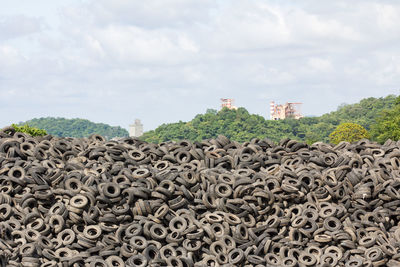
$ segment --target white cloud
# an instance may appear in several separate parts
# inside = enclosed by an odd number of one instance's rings
[[[126,126],[136,117],[140,117],[148,130],[162,123],[188,119],[208,108],[218,108],[219,97],[235,97],[237,105],[264,115],[269,101],[304,101],[303,110],[309,114],[319,114],[330,111],[343,102],[357,101],[363,97],[383,95],[400,92],[396,88],[400,81],[400,49],[397,44],[400,40],[400,3],[393,1],[357,0],[350,2],[342,0],[327,2],[305,0],[293,2],[259,1],[164,0],[130,1],[87,0],[59,7],[58,11],[38,19],[29,14],[13,14],[0,18],[0,95],[2,100],[15,98],[17,93],[22,106],[9,116],[8,121],[20,121],[33,116],[74,116]],[[0,104],[0,113],[15,106],[14,101]],[[58,25],[53,25],[55,13],[58,17]],[[331,99],[329,104],[323,104],[326,97]],[[7,119],[2,118],[0,124],[7,124]]]
[[[327,59],[319,58],[317,58],[314,57],[309,59],[308,64],[309,67],[317,72],[328,72],[333,71],[333,66],[331,62]]]
[[[19,53],[18,52],[14,47],[7,45],[2,45],[4,46],[0,46],[0,53],[1,61],[4,63],[10,64],[10,65],[18,63],[17,62],[19,57]]]
[[[204,19],[208,17],[210,9],[215,8],[215,2],[210,0],[204,0],[200,1],[196,0],[167,0],[136,1],[116,0],[111,1],[105,0],[98,1],[94,1],[88,4],[88,9],[92,10],[95,14],[94,21],[100,25],[104,25],[111,22],[123,25],[134,25],[139,27],[148,28],[182,27],[185,28],[190,24],[194,24],[198,21],[204,21]]]
[[[110,57],[120,62],[147,63],[158,63],[163,65],[167,63],[175,64],[181,61],[191,57],[191,54],[196,53],[197,49],[194,43],[184,34],[176,32],[153,30],[147,30],[134,26],[114,26],[110,25],[102,29],[96,29],[94,33],[99,47],[102,47],[106,53]]]
[[[10,76],[14,76],[16,74],[22,74],[27,70],[26,65],[27,60],[21,53],[18,49],[12,45],[4,44],[3,46],[0,42],[0,77],[6,78]]]
[[[202,41],[210,42],[215,50],[219,51],[240,50],[238,51],[270,48],[287,44],[290,40],[290,29],[289,29],[282,12],[279,8],[253,1],[240,2],[238,1],[227,7],[219,11],[210,24],[207,31],[203,33],[213,38],[204,38]]]
[[[0,41],[4,41],[4,40],[16,38],[34,33],[40,32],[45,26],[42,20],[37,18],[28,17],[23,15],[15,15],[13,16],[0,16]]]

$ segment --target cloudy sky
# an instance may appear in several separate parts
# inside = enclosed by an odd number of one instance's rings
[[[378,97],[400,93],[400,1],[378,0],[339,0],[331,1],[309,0],[287,1],[250,0],[246,1],[226,0],[56,0],[14,0],[3,3],[0,12],[0,127],[34,118],[49,116],[86,119],[126,127],[139,117],[148,131],[163,123],[189,120],[209,108],[219,109],[221,97],[235,99],[236,106],[242,106],[251,112],[266,116],[271,99],[280,103],[288,101],[303,102],[304,115],[318,115],[335,110],[341,103],[354,103],[365,97]]]

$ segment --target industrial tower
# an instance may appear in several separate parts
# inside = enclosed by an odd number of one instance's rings
[[[296,102],[286,102],[286,103],[282,105],[276,105],[274,101],[270,101],[270,119],[273,120],[279,120],[283,119],[290,118],[298,119],[303,117],[300,110],[302,103]]]

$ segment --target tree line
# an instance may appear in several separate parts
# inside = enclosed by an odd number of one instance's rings
[[[376,98],[371,97],[362,100],[358,103],[354,104],[344,104],[338,107],[336,111],[328,113],[318,117],[305,117],[300,119],[268,120],[259,115],[251,114],[244,108],[239,108],[236,110],[232,110],[225,108],[219,111],[212,109],[207,110],[205,114],[200,114],[196,116],[190,122],[184,122],[180,121],[176,123],[163,124],[154,130],[146,132],[142,137],[143,141],[158,143],[173,140],[180,140],[185,139],[195,141],[200,141],[204,139],[214,138],[221,134],[233,140],[241,142],[248,141],[253,138],[268,138],[276,142],[280,141],[283,138],[289,138],[312,143],[319,141],[330,142],[330,135],[341,123],[354,123],[360,125],[369,132],[367,136],[376,141],[384,142],[385,138],[390,138],[390,134],[384,133],[389,130],[394,131],[393,125],[397,122],[393,122],[392,128],[382,125],[387,125],[386,119],[400,118],[400,110],[396,113],[396,103],[400,102],[399,97],[392,95],[386,97]]]
[[[22,127],[28,125],[28,126],[45,130],[49,134],[56,136],[69,137],[87,137],[93,134],[99,134],[103,136],[108,138],[119,137],[124,137],[128,136],[128,131],[118,126],[112,126],[102,123],[95,123],[85,119],[72,119],[49,117],[44,118],[37,118],[20,123],[15,126]]]
[[[149,142],[158,143],[173,140],[180,140],[185,139],[193,141],[199,141],[224,135],[233,140],[241,142],[249,141],[253,138],[267,138],[278,143],[284,137],[306,142],[310,144],[319,141],[337,143],[343,140],[352,141],[367,138],[383,143],[388,139],[400,140],[400,97],[390,95],[382,98],[366,98],[355,104],[341,104],[337,110],[318,117],[305,117],[298,120],[288,119],[275,121],[266,119],[260,115],[250,114],[244,107],[233,110],[225,108],[221,110],[209,109],[203,114],[198,114],[191,121],[163,124],[154,130],[146,132],[140,139]],[[114,127],[101,123],[96,123],[83,119],[71,119],[48,117],[33,119],[13,126],[19,131],[27,132],[32,135],[39,135],[50,134],[55,136],[74,137],[87,137],[93,134],[99,134],[108,138],[128,136],[128,131],[118,126]]]

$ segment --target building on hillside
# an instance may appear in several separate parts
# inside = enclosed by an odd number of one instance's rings
[[[135,123],[130,125],[129,128],[129,136],[132,137],[139,137],[143,135],[143,125],[139,119],[135,119]]]
[[[224,109],[222,108],[227,107],[229,109],[237,109],[236,105],[235,107],[234,104],[234,99],[228,99],[222,98],[220,99],[221,101],[221,109]]]
[[[282,105],[276,105],[274,101],[270,101],[270,119],[273,120],[279,120],[289,118],[299,119],[303,117],[300,110],[302,103],[296,102],[286,102],[286,103]]]

